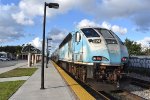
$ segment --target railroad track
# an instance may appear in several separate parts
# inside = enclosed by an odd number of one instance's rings
[[[150,82],[145,80],[139,79],[129,76],[125,77],[127,78],[131,81],[129,81],[129,86],[125,88],[128,90],[133,94],[140,96],[142,98],[150,100]]]
[[[121,100],[145,100],[145,99],[139,96],[134,94],[127,90],[123,89],[119,90],[115,90],[111,91],[112,94],[116,99]]]
[[[145,89],[150,89],[150,84],[143,83],[136,81],[132,81],[130,84],[138,86]]]
[[[85,89],[94,97],[95,97],[96,100],[118,100],[122,97],[120,96],[127,96],[125,97],[129,100],[145,100],[140,97],[136,95],[131,93],[124,90],[121,90],[124,92],[120,93],[119,92],[119,96],[117,92],[116,94],[115,91],[120,91],[118,90],[114,90],[114,92],[110,91],[112,92],[100,91],[99,91],[95,89],[89,85],[76,78],[70,73],[68,72],[64,69],[71,77],[75,80]],[[137,99],[134,99],[135,98]]]
[[[150,81],[148,81],[144,80],[131,77],[126,77],[129,78],[131,80],[130,84],[141,87],[141,88],[146,89],[150,89]]]
[[[89,85],[80,80],[76,78],[74,77],[76,76],[74,76],[70,73],[64,69],[62,68],[65,72],[69,75],[77,82],[86,90],[97,100],[118,100],[109,94],[103,91],[98,91],[94,89]]]
[[[116,98],[109,93],[108,93],[104,91],[98,91],[98,92],[106,97],[110,100],[117,100],[117,98]]]
[[[145,100],[145,99],[135,94],[134,94],[127,90],[123,89],[117,90],[113,90],[109,92],[108,92],[101,90],[97,90],[90,85],[76,78],[70,73],[64,69],[63,70],[67,73],[77,82],[85,89],[97,100],[121,100],[119,99],[123,100],[121,99],[126,100]],[[133,80],[135,81],[130,83],[135,85],[136,83],[136,85],[140,83],[137,83],[138,80],[136,79]],[[141,84],[140,86],[142,86]]]
[[[94,91],[98,92],[98,94],[99,94],[104,97],[105,97],[106,100],[121,100],[119,99],[124,100],[145,100],[148,98],[143,98],[143,97],[133,93],[134,92],[125,89],[113,90],[109,92],[103,91],[98,91],[94,89]],[[150,82],[134,78],[133,80],[133,77],[131,82],[129,82],[129,84],[139,86],[146,89],[150,89]],[[85,84],[84,82],[83,84]],[[91,86],[90,87],[91,89]]]
[[[148,81],[140,79],[139,79],[129,76],[124,77],[133,81],[130,82],[135,83],[135,85],[142,84],[140,85],[144,87],[144,85],[146,89],[146,87],[149,88],[150,88],[150,81]]]

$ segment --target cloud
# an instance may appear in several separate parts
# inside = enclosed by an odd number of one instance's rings
[[[116,25],[112,25],[109,23],[104,21],[101,25],[101,27],[109,29],[117,33],[123,34],[122,35],[127,33],[127,28],[124,28],[120,26]]]
[[[119,26],[117,25],[112,25],[109,23],[104,21],[102,24],[99,24],[93,21],[91,21],[87,19],[85,19],[81,20],[77,25],[77,28],[86,27],[91,27],[89,26],[94,27],[100,27],[112,30],[113,31],[118,33],[123,34],[127,33],[127,29]]]
[[[93,1],[95,0],[81,0],[83,1],[79,0],[21,0],[19,3],[18,7],[19,11],[13,14],[12,16],[17,23],[24,25],[33,25],[34,23],[34,18],[37,16],[43,16],[44,12],[44,3],[47,2],[55,2],[59,4],[59,9],[56,10],[52,8],[50,9],[49,10],[47,6],[46,14],[48,18],[49,16],[49,18],[57,15],[66,13],[74,9],[76,9],[80,10],[85,9],[83,6],[87,4],[88,5],[90,6],[89,8],[86,8],[90,10],[91,4],[93,4]]]
[[[33,25],[34,24],[33,20],[24,15],[24,13],[22,12],[18,12],[20,13],[12,14],[12,18],[15,20],[16,20],[17,23],[23,25]]]
[[[136,41],[137,43],[141,44],[141,45],[144,49],[146,46],[146,48],[150,46],[150,37],[145,37],[144,39]]]
[[[101,26],[93,21],[91,21],[87,19],[84,19],[82,20],[77,24],[77,28],[88,27],[92,26],[94,27],[98,27]]]
[[[144,0],[144,2],[141,0],[21,0],[18,5],[18,9],[20,10],[12,15],[14,20],[16,20],[17,23],[24,25],[33,25],[34,23],[34,18],[38,16],[43,16],[44,10],[44,2],[55,2],[59,3],[59,9],[55,10],[56,9],[48,9],[48,6],[47,9],[47,17],[51,17],[62,14],[66,13],[72,10],[79,10],[85,13],[93,15],[98,20],[105,20],[122,19],[126,19],[126,18],[131,21],[136,25],[136,30],[139,31],[148,31],[150,28],[150,8],[149,3],[150,5],[150,0]]]
[[[70,33],[66,30],[65,29],[53,28],[49,31],[51,32],[48,32],[48,38],[52,38],[51,45],[53,49],[53,50],[58,48],[60,44],[64,39],[67,35],[68,34]]]
[[[83,11],[85,13],[93,15],[98,20],[105,20],[122,19],[127,19],[134,23],[136,27],[136,30],[141,31],[148,31],[150,28],[150,10],[149,10],[150,8],[149,3],[150,5],[150,0],[144,0],[144,2],[140,0],[81,0],[83,1],[76,0],[76,2],[73,2],[74,0],[69,1],[74,3],[72,4],[71,2],[71,6],[65,6],[68,7],[68,11],[75,8],[76,9]],[[67,3],[68,0],[64,0],[67,2],[63,2],[62,5],[66,5],[64,4]],[[61,0],[57,0],[58,2]]]
[[[37,49],[42,50],[42,39],[39,37],[34,38],[31,42],[30,42],[26,44],[30,44],[36,48],[39,48]],[[49,41],[48,45],[52,47],[48,47],[51,49],[51,53],[52,52],[59,47],[60,42],[56,40],[53,39],[52,41]],[[47,40],[45,40],[45,51],[47,48]],[[62,40],[65,38],[60,39]]]
[[[63,14],[69,11],[74,8],[79,4],[80,4],[80,1],[78,0],[77,1],[73,0],[62,0],[64,1],[60,0],[22,0],[19,2],[18,9],[19,7],[19,12],[15,13],[12,15],[14,19],[15,19],[17,23],[24,25],[33,25],[34,23],[34,18],[37,16],[43,16],[44,14],[44,3],[47,2],[55,2],[59,3],[59,6],[60,8],[56,10],[52,8],[50,9],[48,9],[48,6],[46,12],[47,17],[52,17],[59,14]]]
[[[90,6],[89,6],[91,10],[87,10],[85,9],[86,12],[88,13],[88,12],[92,14],[98,19],[103,19],[105,20],[108,19],[106,20],[119,19],[117,18],[121,19],[126,18],[131,21],[136,25],[138,31],[148,31],[150,28],[150,10],[149,10],[150,8],[149,3],[150,5],[150,0],[144,0],[144,2],[141,0],[101,0],[101,2],[97,2],[94,7]],[[95,0],[96,3],[97,0]]]
[[[18,7],[13,4],[9,4],[11,5],[1,5],[0,12],[1,12],[0,19],[0,43],[11,42],[19,39],[24,36],[23,32],[23,28],[20,24],[16,23],[16,21],[12,18],[11,14],[17,12]]]
[[[144,10],[144,5],[145,3],[140,0],[131,0],[133,1],[129,0],[124,0],[126,1],[118,0],[101,0],[103,1],[99,4],[101,5],[97,5],[96,8],[100,8],[95,11],[98,12],[102,12],[100,13],[94,13],[97,15],[101,15],[101,17],[114,18],[127,17],[136,13],[140,13],[138,12]],[[147,3],[146,6],[148,7]],[[148,2],[148,0],[145,1]]]
[[[136,26],[136,31],[139,31],[146,32],[150,30],[150,12],[149,12],[146,14],[142,13],[134,18],[133,20],[135,21],[137,28]]]
[[[79,0],[62,0],[64,1],[60,0],[21,0],[19,3],[20,12],[21,10],[25,15],[34,16],[43,16],[44,10],[44,3],[47,2],[47,3],[50,2],[55,2],[59,4],[59,10],[58,8],[56,12],[54,9],[48,9],[48,6],[47,9],[47,16],[50,17],[57,14],[65,13],[75,8],[75,9],[81,7],[86,4],[90,4],[92,0],[81,0],[83,1]]]
[[[31,42],[28,43],[30,44],[37,48],[41,50],[42,46],[42,39],[41,39],[38,37],[34,38]]]
[[[107,20],[107,21],[115,19],[125,19],[129,20],[133,23],[135,24],[137,32],[138,31],[142,31],[146,32],[150,30],[150,8],[149,3],[150,5],[150,0],[144,0],[144,2],[141,0],[20,0],[18,4],[10,4],[5,5],[1,4],[0,13],[1,11],[0,18],[0,33],[1,37],[0,38],[0,42],[15,41],[13,40],[18,39],[24,36],[23,32],[24,26],[29,25],[35,25],[34,21],[37,16],[43,17],[44,7],[44,2],[55,2],[59,3],[59,9],[55,10],[56,9],[48,9],[47,7],[47,17],[51,18],[57,15],[68,13],[69,11],[76,10],[81,11],[84,13],[86,13],[94,16],[94,19],[98,20]],[[123,34],[127,33],[127,29],[119,26],[117,25],[112,25],[107,22],[103,22],[102,24],[98,24],[92,21],[86,20],[82,20],[82,22],[80,26],[83,24],[88,23],[93,26],[99,26],[99,25],[120,33]],[[63,36],[60,35],[62,38]],[[56,35],[54,38],[57,37]]]
[[[48,31],[48,37],[51,38],[52,38],[53,42],[60,42],[64,39],[67,34],[67,31],[62,29],[54,28],[53,27],[49,33]]]
[[[43,16],[44,12],[44,2],[49,1],[47,0],[21,0],[18,5],[18,7],[19,11],[13,14],[12,15],[13,19],[17,21],[16,22],[22,25],[33,25],[34,23],[34,18],[37,16]],[[49,15],[49,13],[46,14]]]
[[[118,25],[113,25],[111,28],[113,31],[118,33],[123,34],[127,33],[127,29],[122,27],[116,26]]]

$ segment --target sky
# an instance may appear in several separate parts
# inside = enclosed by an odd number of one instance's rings
[[[47,8],[46,25],[46,38],[52,38],[51,44],[52,46],[52,50],[56,49],[68,33],[74,31],[78,28],[86,26],[102,27],[105,28],[110,29],[116,33],[121,39],[123,42],[127,38],[138,43],[141,43],[144,48],[149,47],[150,39],[150,4],[150,0],[0,0],[0,46],[15,45],[31,44],[37,48],[41,48],[42,44],[43,24],[44,2],[50,3],[54,2],[59,4],[59,9]]]

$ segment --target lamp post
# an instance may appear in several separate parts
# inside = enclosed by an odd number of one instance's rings
[[[46,6],[50,7],[48,8],[53,8],[58,9],[59,8],[59,4],[57,3],[46,3],[45,1],[44,8],[44,13],[43,26],[43,37],[42,50],[42,58],[41,71],[41,89],[44,89],[44,61],[45,51],[44,53],[45,49],[45,29],[46,15]]]
[[[48,68],[48,58],[49,54],[48,47],[52,47],[50,46],[48,46],[48,40],[52,40],[52,38],[47,38],[47,53],[46,64],[46,68]]]

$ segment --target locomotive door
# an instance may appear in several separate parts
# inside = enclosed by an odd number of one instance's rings
[[[71,61],[72,59],[72,41],[69,41],[68,44],[68,60]]]
[[[73,54],[73,58],[74,62],[82,62],[83,60],[83,42],[81,37],[83,36],[81,34],[78,30],[77,33],[76,31],[74,35],[73,48],[74,46]]]

